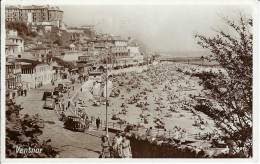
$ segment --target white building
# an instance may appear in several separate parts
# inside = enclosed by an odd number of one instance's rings
[[[55,76],[56,71],[51,68],[53,67],[47,64],[34,61],[24,61],[26,62],[21,62],[21,66],[22,72],[21,77],[21,81],[26,83],[29,84],[29,88],[36,88],[42,85],[45,85],[51,83],[52,79],[53,81]]]
[[[128,46],[128,49],[130,53],[130,57],[134,58],[133,59],[133,62],[137,64],[142,63],[143,63],[143,59],[144,59],[143,55],[140,53],[139,48],[139,47]]]
[[[23,52],[24,50],[24,40],[22,38],[18,37],[17,31],[11,30],[10,30],[7,35],[7,39],[5,40],[8,40],[18,45],[17,48],[17,53],[19,53]],[[18,54],[14,56],[18,57],[17,56]]]
[[[70,47],[71,48],[67,51],[62,52],[60,58],[64,60],[65,61],[76,62],[78,61],[80,56],[84,56],[85,55],[84,51],[81,51],[77,50],[77,49],[74,44],[71,44]]]

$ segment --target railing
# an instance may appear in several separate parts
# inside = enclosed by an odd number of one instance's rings
[[[167,138],[173,138],[175,136],[175,132],[172,130],[168,130],[160,128],[156,128],[152,129],[141,127],[142,128],[137,128],[137,131],[135,132],[145,134],[149,131],[150,131],[150,135],[153,136],[163,136]],[[190,140],[199,139],[204,136],[199,134],[195,135],[197,134],[186,133],[187,140]],[[183,133],[179,133],[179,137],[177,138],[180,138],[185,137],[181,134]]]
[[[161,128],[157,128],[151,129],[143,127],[138,127],[136,132],[138,133],[145,134],[150,130],[150,134],[153,136],[160,136],[162,135],[167,138],[171,138],[175,137],[175,132],[172,130],[166,130]],[[108,128],[120,131],[124,131],[124,130],[127,126],[126,124],[122,124],[114,122],[108,122]],[[203,138],[201,137],[205,137],[205,135],[197,134],[191,134],[186,132],[187,141],[188,140],[197,140]],[[70,107],[69,109],[72,114],[79,117],[79,114],[75,107],[73,103],[71,103]],[[96,118],[92,116],[93,117],[89,117],[88,119],[91,125],[96,126]],[[102,129],[106,127],[106,121],[102,120],[100,120],[100,128]],[[81,88],[79,88],[73,95],[71,98],[71,100],[73,100],[76,95],[76,93],[80,91]],[[177,138],[181,138],[183,137],[181,132],[179,132],[179,136],[181,136]],[[74,101],[70,101],[72,102]]]
[[[171,138],[175,137],[175,132],[172,130],[168,130],[160,128],[155,128],[151,129],[143,127],[138,127],[136,131],[137,133],[142,134],[146,134],[149,130],[151,136],[163,136],[167,138]],[[108,122],[108,128],[111,129],[118,131],[124,131],[124,130],[127,126],[126,124],[122,123],[122,124],[114,122]],[[186,132],[186,136],[187,140],[193,141],[194,140],[198,140],[205,136],[206,135],[197,134],[193,134]],[[96,123],[97,118],[96,118],[92,116],[90,117],[88,117],[88,119],[91,125],[96,126],[97,126]],[[75,107],[76,106],[72,105],[71,106],[69,109],[73,115],[78,116],[79,118],[79,113],[76,113],[75,111]],[[102,120],[100,120],[100,127],[101,129],[106,128],[106,121]],[[183,137],[184,137],[181,132],[179,132],[179,137],[177,138],[181,139]],[[73,110],[74,108],[74,112]]]

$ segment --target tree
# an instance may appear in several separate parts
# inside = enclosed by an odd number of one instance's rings
[[[22,109],[20,105],[17,105],[10,100],[7,100],[6,103],[6,157],[9,158],[52,158],[59,154],[59,152],[52,146],[48,143],[52,141],[49,139],[46,141],[40,142],[38,138],[38,136],[39,136],[43,133],[41,129],[44,128],[44,121],[37,115],[32,116],[26,115],[25,116],[21,118],[19,115],[19,113]],[[16,152],[17,146],[21,147],[22,148],[38,148],[42,149],[42,153],[18,153]]]
[[[95,31],[89,29],[85,29],[84,32],[85,35],[92,39],[93,39],[95,35]]]
[[[239,146],[247,157],[252,156],[252,80],[253,76],[252,72],[253,66],[253,37],[252,33],[253,21],[252,19],[240,14],[239,20],[232,20],[224,17],[223,20],[231,29],[231,31],[215,30],[217,36],[209,37],[198,34],[195,35],[198,45],[209,50],[214,54],[211,57],[217,60],[227,73],[226,77],[222,72],[218,73],[216,78],[212,79],[207,79],[202,82],[206,83],[211,88],[212,96],[214,96],[219,103],[224,113],[221,117],[216,114],[214,119],[229,135],[231,139],[235,141],[237,149]]]
[[[64,67],[65,68],[73,69],[77,67],[76,66],[75,64],[72,63],[74,62],[66,61],[58,57],[52,57],[52,60],[56,62],[57,62],[57,64]]]

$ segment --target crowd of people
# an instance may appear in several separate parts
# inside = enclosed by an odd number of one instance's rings
[[[211,130],[206,126],[209,126],[206,118],[201,117],[202,114],[194,109],[190,104],[194,104],[194,97],[203,95],[201,91],[202,87],[197,84],[198,80],[191,79],[191,76],[184,76],[186,71],[194,72],[204,70],[196,66],[184,66],[180,64],[164,63],[155,66],[151,66],[148,70],[141,73],[123,73],[118,75],[114,75],[109,78],[113,83],[112,100],[115,99],[122,101],[118,107],[114,106],[115,101],[112,102],[112,120],[117,120],[121,119],[118,115],[122,114],[128,117],[133,105],[140,111],[140,122],[136,121],[137,124],[142,127],[152,126],[156,128],[160,128],[170,130],[173,134],[172,139],[179,143],[185,143],[192,132],[194,138],[199,140],[203,139],[211,141],[212,137],[208,137],[204,138],[205,135],[200,135],[200,132]],[[102,137],[102,148],[101,158],[131,158],[131,152],[130,141],[125,138],[126,137],[118,135],[110,141],[106,136]],[[188,117],[185,119],[192,119],[194,128],[199,127],[194,131],[182,127],[170,127],[165,121],[166,117],[171,118],[176,116],[178,112],[178,117]],[[192,116],[183,114],[188,112],[194,114]],[[97,126],[101,124],[96,122]],[[198,70],[194,69],[198,68]]]
[[[101,155],[100,153],[100,158],[132,158],[131,146],[130,145],[130,140],[127,139],[125,135],[126,134],[121,134],[118,132],[114,138],[110,141],[107,136],[103,136],[101,140],[102,140],[101,144],[102,148]]]
[[[167,131],[171,131],[169,138],[170,137],[179,143],[183,143],[188,140],[207,140],[204,133],[208,133],[216,128],[212,123],[207,122],[209,118],[193,108],[196,103],[196,97],[201,97],[206,96],[206,92],[200,84],[198,78],[191,76],[194,73],[204,71],[212,71],[216,72],[218,68],[202,68],[201,66],[176,63],[175,64],[169,63],[162,63],[153,66],[149,66],[148,70],[141,73],[135,73],[135,72],[124,74],[120,74],[114,77],[113,78],[113,85],[115,89],[119,91],[119,97],[123,103],[119,108],[113,107],[116,114],[112,114],[114,118],[121,118],[117,115],[123,114],[127,115],[126,122],[130,121],[133,122],[129,117],[136,117],[130,115],[135,112],[123,112],[126,108],[126,104],[129,104],[129,109],[135,108],[136,112],[140,109],[140,118],[137,118],[136,125],[143,128],[148,129],[151,127],[163,129],[167,129]],[[186,119],[192,119],[191,124],[194,128],[193,130],[185,128],[178,124],[179,128],[172,127],[167,123],[165,118],[172,119],[177,116],[178,118],[182,117],[186,117]],[[187,113],[192,113],[192,117],[191,115]],[[218,134],[219,132],[213,132]]]

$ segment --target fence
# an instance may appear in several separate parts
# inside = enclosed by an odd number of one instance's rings
[[[146,134],[149,130],[151,136],[163,136],[167,138],[172,138],[176,136],[175,131],[171,130],[161,129],[163,128],[157,128],[151,129],[143,127],[138,127],[136,131],[137,133],[142,134]],[[112,122],[108,122],[108,127],[110,130],[119,131],[124,131],[124,130],[127,126],[127,124],[121,123]],[[206,135],[196,134],[186,133],[186,136],[187,140],[191,141],[198,140],[204,137],[206,137]],[[69,109],[72,114],[77,116],[80,117],[80,113],[76,110],[75,106],[71,104],[71,106]],[[88,117],[88,119],[91,125],[96,126],[97,126],[96,123],[97,118],[96,118],[92,116],[90,117]],[[106,121],[102,120],[101,120],[100,124],[100,128],[102,129],[106,128]],[[178,138],[182,138],[184,137],[182,133],[180,131]]]

